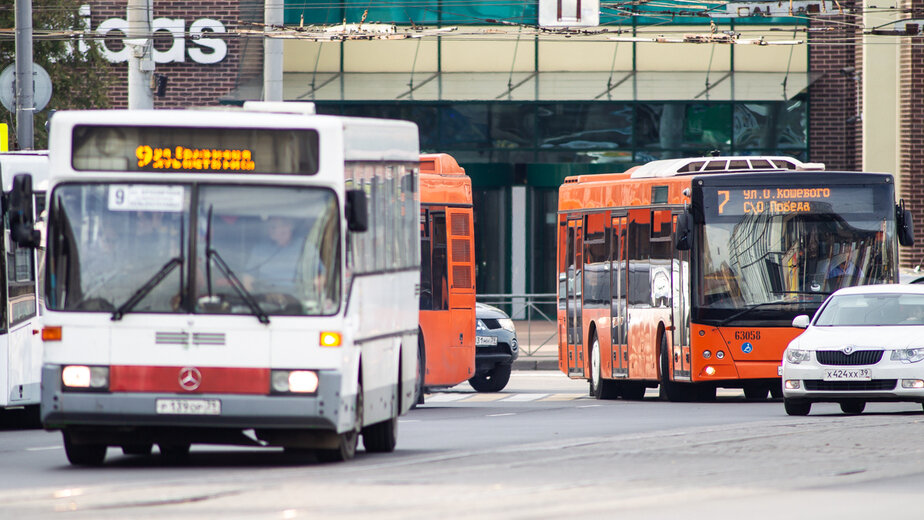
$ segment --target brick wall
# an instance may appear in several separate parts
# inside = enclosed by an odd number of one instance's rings
[[[194,2],[182,0],[153,0],[153,18],[183,19],[184,32],[188,35],[194,22],[203,19],[218,20],[226,28],[224,36],[208,32],[201,33],[203,38],[219,38],[227,44],[226,54],[222,60],[214,64],[196,63],[189,52],[199,50],[205,54],[215,53],[213,49],[197,45],[193,39],[186,37],[182,62],[156,63],[154,73],[166,75],[168,83],[165,97],[154,97],[154,108],[177,108],[195,106],[215,105],[241,82],[262,74],[262,39],[242,39],[232,33],[248,21],[263,21],[263,2],[251,0],[201,0]],[[90,1],[92,29],[96,30],[103,21],[113,18],[127,19],[126,10],[126,1]],[[109,97],[114,108],[127,108],[127,62],[112,64],[116,78]],[[171,48],[174,42],[168,32],[158,31],[155,38],[155,49],[164,52]],[[112,40],[106,44],[111,51],[118,51],[123,47],[120,41]],[[111,35],[120,35],[114,31]]]
[[[902,38],[900,61],[900,115],[901,151],[899,163],[902,191],[901,196],[914,215],[915,238],[916,246],[900,248],[901,265],[908,267],[916,265],[924,260],[924,37]],[[908,17],[919,18],[924,17],[924,0],[905,1],[905,7],[913,10]]]
[[[856,19],[851,16],[834,16],[814,19],[809,24],[814,31],[808,34],[810,72],[821,75],[809,88],[809,141],[811,161],[824,163],[828,169],[857,170],[862,167],[862,141],[861,122],[856,117],[858,113],[858,83],[852,76],[861,71],[862,47],[853,43],[860,34],[856,28],[850,25]],[[854,6],[853,2],[840,2],[846,10]],[[842,73],[841,71],[851,67],[855,72]]]

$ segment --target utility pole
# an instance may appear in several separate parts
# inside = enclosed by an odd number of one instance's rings
[[[263,101],[283,101],[282,71],[283,67],[283,41],[278,38],[270,38],[265,35],[273,31],[275,27],[281,27],[284,23],[284,17],[283,0],[265,0],[264,19],[264,74]]]
[[[152,32],[152,17],[153,5],[152,0],[128,0],[127,9],[128,33],[124,42],[131,50],[128,62],[128,109],[154,109],[153,92],[151,86],[152,75],[154,70]]]
[[[16,64],[15,87],[16,131],[18,148],[28,150],[34,148],[34,103],[32,31],[32,0],[15,0],[15,44]]]

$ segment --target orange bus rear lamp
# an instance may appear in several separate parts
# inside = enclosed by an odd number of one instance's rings
[[[711,376],[715,374],[716,372],[715,368],[711,366],[706,366],[708,367],[705,367],[704,371],[706,375]]]

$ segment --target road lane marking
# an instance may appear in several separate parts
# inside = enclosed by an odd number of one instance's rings
[[[528,402],[543,399],[549,396],[549,394],[515,394],[503,400],[505,402]]]
[[[36,447],[26,448],[25,451],[40,451],[53,450],[62,449],[62,445],[57,445],[55,446]]]
[[[496,414],[489,414],[485,416],[487,417],[497,417],[512,416],[517,414],[515,413],[500,413]]]
[[[426,402],[430,403],[437,402],[451,402],[460,400],[468,398],[474,394],[456,393],[441,393],[439,394],[432,394],[424,400]]]
[[[542,399],[542,401],[569,401],[579,399],[583,397],[583,394],[572,394],[561,393],[557,394],[552,394],[547,397]]]
[[[487,402],[496,401],[505,398],[511,394],[495,393],[484,393],[482,394],[477,394],[465,400],[467,402]]]

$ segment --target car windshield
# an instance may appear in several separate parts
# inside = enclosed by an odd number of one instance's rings
[[[814,326],[903,326],[907,325],[916,326],[924,325],[924,294],[851,294],[847,295],[836,295],[822,308]]]
[[[336,313],[340,305],[340,245],[339,212],[335,194],[331,190],[314,188],[208,185],[150,185],[61,184],[54,189],[49,216],[48,279],[48,308],[59,310],[114,312],[114,316],[132,312],[231,314],[252,314],[264,321],[267,315],[328,315]]]

